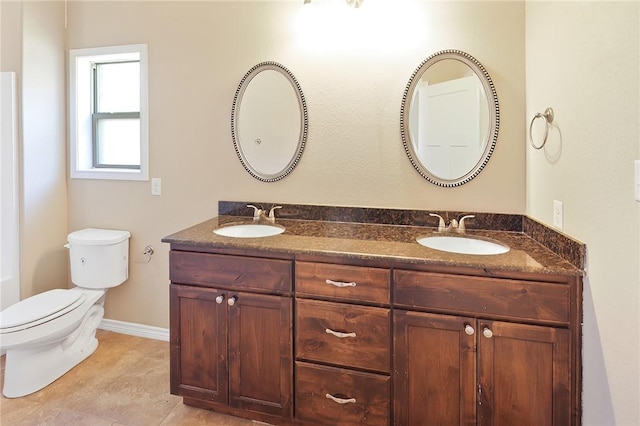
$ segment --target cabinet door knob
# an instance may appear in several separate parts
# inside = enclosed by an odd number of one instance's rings
[[[233,296],[227,300],[228,305],[230,306],[234,306],[238,298],[237,296]]]
[[[340,288],[347,287],[356,287],[358,283],[354,282],[347,282],[335,281],[328,279],[326,279],[325,283],[328,284],[333,285]]]
[[[489,338],[491,338],[493,336],[493,332],[487,327],[484,327],[483,332],[484,337]]]
[[[328,399],[330,399],[335,402],[339,404],[356,403],[356,399],[355,398],[351,398],[347,399],[336,397],[328,393],[326,395],[327,400]]]
[[[224,300],[224,295],[221,295],[217,296],[215,300],[217,304],[222,304],[222,303]]]
[[[467,335],[473,335],[475,332],[474,328],[469,324],[466,324],[464,330]]]
[[[331,329],[328,328],[324,331],[328,334],[331,334],[339,338],[356,337],[356,333],[354,332],[347,333],[335,331]]]

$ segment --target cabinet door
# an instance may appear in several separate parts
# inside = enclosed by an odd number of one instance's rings
[[[292,414],[292,378],[293,374],[292,351],[292,302],[290,298],[276,296],[229,292],[229,298],[235,298],[235,303],[229,307],[229,404],[233,407],[291,418]]]
[[[396,310],[394,314],[394,425],[472,425],[476,423],[475,398],[476,369],[475,352],[475,319],[454,316],[420,313]]]
[[[173,394],[214,402],[227,403],[228,394],[227,347],[227,320],[226,303],[217,303],[223,301],[217,297],[224,297],[226,293],[215,289],[195,288],[184,286],[171,285],[170,296],[170,326],[171,366],[170,389]]]
[[[505,425],[538,426],[551,425],[562,426],[570,424],[571,415],[569,330],[548,327],[487,321],[480,320],[478,332],[478,354],[479,392],[478,425]]]

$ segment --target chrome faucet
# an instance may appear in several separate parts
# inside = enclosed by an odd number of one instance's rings
[[[265,212],[262,208],[262,206],[259,208],[253,205],[247,205],[247,208],[253,208],[254,210],[253,219],[254,221],[258,221],[262,218],[265,217]]]
[[[433,217],[438,217],[439,219],[438,232],[445,232],[449,230],[450,229],[446,226],[445,221],[443,217],[439,215],[434,213],[430,213],[429,215]],[[450,223],[449,228],[451,225]]]
[[[459,223],[457,228],[457,232],[460,233],[464,233],[466,230],[465,223],[465,219],[471,219],[475,217],[475,215],[466,215],[461,218],[460,217]]]
[[[430,216],[439,217],[438,232],[448,232],[453,230],[458,233],[463,233],[466,231],[465,220],[470,219],[476,217],[473,215],[466,215],[459,219],[461,220],[453,219],[451,220],[448,226],[447,226],[443,217],[439,215],[434,213],[430,213]]]
[[[281,206],[273,206],[270,210],[267,217],[266,209],[263,209],[261,205],[260,208],[253,205],[247,205],[247,208],[254,208],[253,221],[267,220],[268,222],[275,223],[275,210],[283,207]]]
[[[283,207],[281,206],[273,206],[270,210],[268,218],[267,218],[269,222],[274,223],[275,223],[275,211],[276,209],[280,209]]]

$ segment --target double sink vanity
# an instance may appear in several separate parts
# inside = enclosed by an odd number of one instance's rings
[[[162,239],[170,245],[170,307],[171,393],[182,396],[185,404],[274,424],[319,425],[579,425],[581,421],[581,326],[585,246],[525,216],[500,214],[249,203],[220,201],[219,216]],[[486,167],[497,143],[500,118],[496,87],[484,66],[472,56],[459,50],[444,50],[427,57],[410,77],[400,105],[400,134],[406,155],[417,172],[430,183],[448,189],[469,183]],[[261,182],[275,182],[288,176],[298,164],[307,143],[309,120],[303,90],[291,71],[276,62],[263,62],[250,69],[240,82],[233,101],[231,131],[236,154],[245,170]]]
[[[185,404],[275,424],[318,425],[579,425],[581,420],[581,327],[585,246],[525,216],[499,214],[248,203],[220,201],[219,216],[162,239],[170,244],[170,309],[171,393],[182,396]],[[414,169],[430,183],[448,189],[469,183],[485,168],[497,144],[500,119],[497,91],[488,72],[473,56],[459,50],[444,50],[427,57],[409,78],[400,107],[400,134],[405,152]],[[307,143],[309,119],[303,90],[291,71],[277,62],[263,62],[250,69],[240,82],[232,103],[231,132],[237,157],[250,176],[268,184],[287,177],[298,164]]]
[[[580,425],[582,282],[585,246],[525,216],[479,213],[466,220],[464,231],[455,221],[463,212],[438,212],[444,223],[426,211],[295,205],[282,205],[273,221],[246,208],[248,203],[220,201],[219,216],[164,238],[170,245],[170,309],[171,393],[182,396],[185,404],[275,424],[344,425],[443,425],[447,424]]]

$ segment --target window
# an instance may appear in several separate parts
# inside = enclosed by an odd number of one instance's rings
[[[93,96],[92,128],[93,150],[93,168],[121,168],[140,169],[140,100],[139,96],[140,68],[139,61],[127,61],[125,62],[98,62],[93,64],[93,76],[92,80]]]
[[[147,50],[146,45],[130,45],[99,48],[70,50],[70,169],[71,178],[137,180],[148,180]]]

